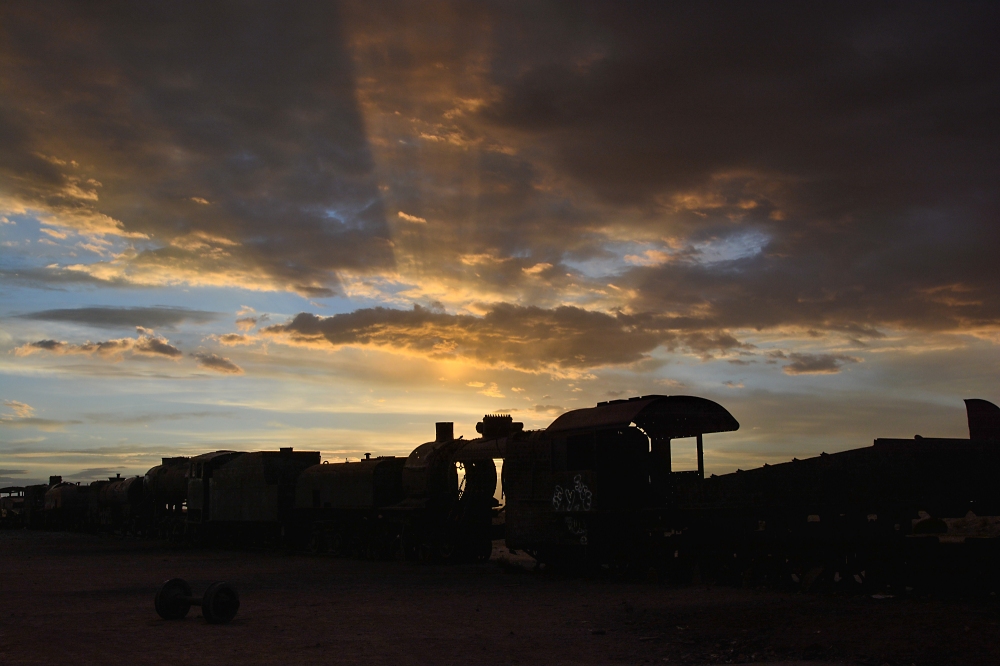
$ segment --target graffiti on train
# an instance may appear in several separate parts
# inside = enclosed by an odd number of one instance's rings
[[[582,481],[581,474],[574,477],[572,487],[563,488],[561,485],[557,484],[554,489],[552,497],[552,506],[555,511],[590,511],[592,503],[592,493],[588,486]]]

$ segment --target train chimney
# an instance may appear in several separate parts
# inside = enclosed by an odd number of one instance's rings
[[[441,442],[450,441],[454,439],[454,422],[436,422],[436,435],[435,442]]]
[[[54,486],[62,482],[62,477],[58,475],[54,475],[49,477],[49,487]]]

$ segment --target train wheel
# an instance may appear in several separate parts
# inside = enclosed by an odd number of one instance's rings
[[[216,582],[211,585],[206,592],[202,604],[202,612],[206,621],[211,624],[222,624],[227,623],[235,617],[240,605],[238,594],[233,586],[225,582]]]
[[[191,596],[192,591],[190,586],[185,580],[178,578],[167,580],[157,591],[154,601],[155,610],[162,619],[169,620],[176,620],[184,618],[189,612],[191,604],[187,599]]]

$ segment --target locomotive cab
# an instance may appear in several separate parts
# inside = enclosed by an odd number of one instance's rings
[[[703,434],[737,430],[740,424],[722,407],[713,401],[691,396],[648,396],[602,403],[593,408],[576,410],[561,415],[544,431],[532,437],[508,442],[504,471],[504,487],[507,498],[506,539],[508,548],[525,550],[543,561],[587,561],[603,565],[615,559],[620,552],[638,553],[648,548],[655,535],[671,531],[672,510],[677,493],[691,486],[697,486],[704,475],[702,440]],[[670,458],[671,439],[696,437],[699,462],[699,472],[672,472]]]

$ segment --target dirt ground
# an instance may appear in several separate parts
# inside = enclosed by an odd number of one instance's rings
[[[496,560],[507,555],[497,541],[493,561],[481,565],[433,566],[394,562],[367,562],[266,552],[196,550],[124,538],[70,534],[0,531],[0,664],[112,663],[159,664],[632,664],[652,663],[971,664],[1000,664],[1000,606],[991,602],[785,594],[767,590],[696,586],[685,587],[564,578]],[[194,607],[186,621],[161,621],[153,609],[153,596],[161,581],[173,577],[187,578],[198,595],[214,580],[228,580],[239,589],[242,606],[230,625],[207,625]]]

